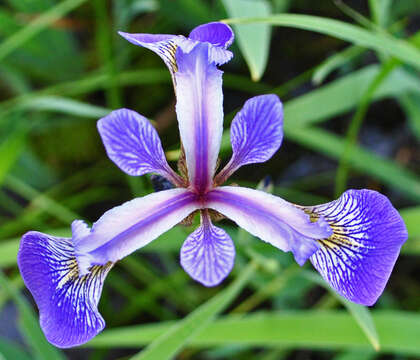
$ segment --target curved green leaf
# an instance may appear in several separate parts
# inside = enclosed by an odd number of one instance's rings
[[[406,63],[412,65],[420,70],[420,50],[405,41],[380,33],[369,31],[361,27],[336,20],[317,16],[293,14],[278,14],[276,15],[261,17],[237,18],[223,20],[230,24],[267,24],[307,30],[331,36],[365,47],[392,55]]]

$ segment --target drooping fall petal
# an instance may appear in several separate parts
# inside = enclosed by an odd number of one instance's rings
[[[370,305],[374,304],[383,291],[399,254],[401,247],[407,238],[407,231],[401,217],[386,197],[377,192],[369,190],[348,190],[338,200],[325,204],[306,208],[315,217],[321,216],[329,223],[334,233],[329,237],[319,240],[320,248],[310,259],[313,264],[327,282],[340,294],[352,301],[365,305]]]
[[[32,294],[39,309],[40,325],[48,341],[59,347],[65,348],[80,345],[88,341],[99,333],[105,327],[105,322],[97,308],[104,280],[112,264],[106,264],[102,266],[94,266],[86,276],[79,276],[78,265],[76,260],[73,239],[56,237],[38,232],[30,231],[23,236],[18,254],[18,266],[26,286]]]

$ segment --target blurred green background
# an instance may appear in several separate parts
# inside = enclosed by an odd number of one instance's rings
[[[420,267],[418,259],[420,252],[420,0],[321,1],[299,0],[111,0],[2,0],[0,8],[0,359],[171,359],[251,359],[266,360],[289,359],[415,359],[420,357]],[[228,124],[247,98],[258,94],[277,93],[285,104],[285,139],[280,150],[268,163],[243,167],[231,180],[254,188],[266,175],[271,175],[274,193],[299,204],[314,204],[332,200],[347,188],[371,188],[386,194],[403,215],[410,233],[384,294],[372,309],[350,304],[330,291],[307,263],[302,269],[295,264],[290,253],[284,254],[243,232],[227,221],[221,223],[230,233],[238,249],[234,273],[218,288],[206,288],[188,278],[179,265],[179,248],[191,229],[179,226],[115,266],[105,283],[100,309],[108,325],[104,332],[82,348],[60,351],[47,343],[38,327],[37,312],[16,267],[16,254],[20,236],[29,229],[69,236],[69,225],[75,218],[93,222],[109,208],[152,191],[149,177],[129,178],[107,158],[96,128],[97,119],[120,107],[132,108],[155,122],[170,160],[177,161],[179,142],[174,106],[175,99],[168,71],[159,58],[150,51],[131,45],[117,35],[116,31],[186,34],[197,24],[228,18],[235,30],[234,59],[224,67],[225,135],[221,155],[223,163],[230,158]]]

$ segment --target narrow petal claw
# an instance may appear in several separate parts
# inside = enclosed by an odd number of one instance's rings
[[[192,212],[201,206],[195,194],[186,189],[179,188],[162,191],[129,201],[104,213],[98,221],[94,223],[90,232],[83,238],[78,240],[76,244],[76,255],[81,272],[85,273],[92,265],[101,265],[110,262],[115,262],[144,246],[180,222]]]
[[[235,252],[234,245],[230,237],[224,230],[213,225],[207,212],[202,212],[202,224],[186,239],[181,249],[180,257],[182,266],[187,273],[195,280],[209,287],[218,285],[225,279],[232,269],[234,264]]]
[[[125,109],[120,109],[111,112],[110,114],[98,121],[97,126],[108,155],[111,160],[122,170],[128,174],[134,176],[138,176],[152,172],[158,173],[173,182],[179,183],[183,180],[169,167],[157,132],[148,120],[139,114],[131,110]]]
[[[98,334],[104,328],[105,323],[97,308],[104,280],[112,264],[93,267],[88,275],[79,276],[78,265],[75,256],[74,245],[72,239],[56,237],[37,232],[28,232],[22,238],[18,255],[18,265],[25,284],[32,294],[39,309],[41,327],[48,341],[58,347],[64,348],[76,346],[85,343]]]
[[[351,301],[365,305],[373,305],[381,294],[389,278],[401,248],[407,237],[407,231],[401,217],[386,197],[374,191],[366,190],[348,190],[337,200],[326,204],[306,208],[315,218],[322,216],[330,225],[333,231],[332,236],[319,240],[320,248],[311,258],[311,262],[329,284],[340,294]]]
[[[215,182],[219,184],[223,183],[230,175],[240,167],[247,164],[264,162],[270,159],[279,148],[283,138],[283,111],[282,104],[277,96],[272,94],[253,97],[246,102],[244,106],[235,117],[231,126],[231,140],[233,153],[230,161],[217,177]]]
[[[322,218],[315,222],[311,221],[309,216],[302,210],[280,198],[264,192],[246,188],[225,186],[217,188],[206,195],[206,206],[221,213],[255,236],[284,251],[292,251],[297,262],[301,265],[320,248],[316,240],[331,236],[331,230]]]
[[[179,47],[177,52],[178,71],[175,75],[177,87],[177,103],[176,108],[181,139],[185,152],[189,178],[191,186],[199,193],[204,193],[211,188],[223,131],[223,112],[222,73],[209,58],[209,44],[203,43],[196,45],[192,51],[186,53]]]

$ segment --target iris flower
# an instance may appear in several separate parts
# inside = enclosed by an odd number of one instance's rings
[[[41,326],[48,340],[57,347],[71,347],[87,342],[105,327],[105,323],[97,308],[105,276],[116,262],[147,244],[194,213],[200,212],[201,225],[186,238],[180,253],[180,264],[192,278],[206,286],[217,286],[229,273],[234,265],[235,251],[234,244],[225,230],[212,224],[222,214],[253,235],[281,250],[292,252],[298,264],[303,265],[308,258],[332,288],[347,299],[361,304],[372,305],[382,293],[407,234],[403,221],[386,197],[371,190],[348,190],[337,200],[318,206],[299,206],[267,193],[244,187],[222,185],[242,165],[265,162],[279,149],[283,136],[283,114],[281,101],[274,95],[256,96],[247,101],[232,122],[230,133],[233,154],[226,166],[217,173],[218,156],[223,130],[223,114],[222,71],[217,68],[231,59],[232,53],[227,49],[233,41],[233,31],[223,23],[209,23],[195,28],[188,36],[119,33],[128,41],[154,51],[164,60],[171,73],[176,95],[176,110],[184,159],[177,174],[168,164],[157,132],[146,118],[131,110],[125,109],[116,110],[98,121],[98,129],[109,158],[124,172],[135,177],[152,172],[165,178],[175,187],[129,201],[106,212],[90,227],[79,219],[72,223],[72,238],[65,238],[32,231],[23,235],[18,255],[19,269],[39,308]]]

